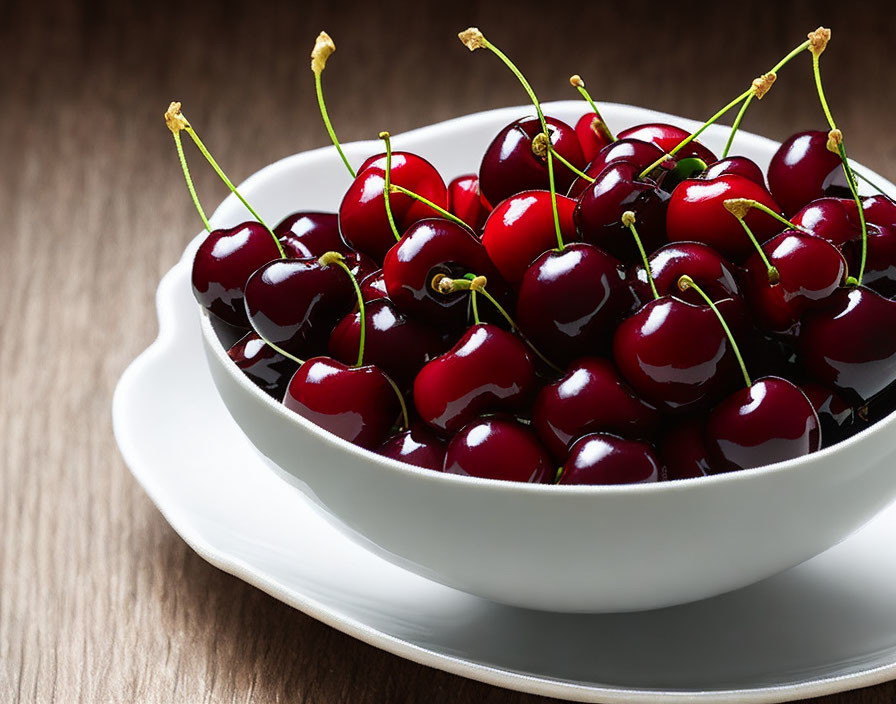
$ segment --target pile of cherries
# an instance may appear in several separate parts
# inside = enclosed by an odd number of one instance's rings
[[[460,36],[469,49],[489,49],[513,70],[533,100],[536,114],[504,126],[485,151],[478,172],[445,182],[434,166],[417,154],[391,150],[388,134],[381,133],[385,148],[354,171],[337,143],[322,98],[320,78],[333,41],[322,32],[311,58],[323,120],[353,178],[337,213],[296,212],[270,230],[260,219],[211,231],[196,253],[191,277],[196,297],[212,317],[234,363],[260,388],[317,425],[370,451],[435,471],[516,481],[569,484],[616,484],[688,478],[749,468],[803,456],[850,436],[896,408],[896,202],[882,194],[862,198],[822,92],[817,61],[831,33],[820,28],[789,56],[811,52],[821,102],[832,129],[797,133],[781,144],[766,173],[744,156],[718,156],[683,129],[667,124],[641,124],[613,135],[576,75],[571,80],[593,108],[573,125],[543,114],[528,83],[503,54],[472,27]],[[185,129],[226,181],[175,102],[166,114],[195,200],[178,134]],[[752,99],[764,96],[784,61],[744,92],[732,136]]]

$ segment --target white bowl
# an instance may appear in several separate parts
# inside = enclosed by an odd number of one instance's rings
[[[651,609],[698,600],[751,584],[805,561],[844,539],[896,498],[896,414],[834,447],[801,459],[737,473],[664,483],[626,486],[561,486],[520,484],[442,474],[413,467],[355,447],[284,408],[253,385],[229,359],[205,314],[198,316],[213,380],[230,413],[266,462],[296,488],[307,494],[340,529],[387,559],[427,578],[498,602],[535,609],[572,612],[607,612]],[[297,209],[336,209],[350,180],[334,149],[328,148],[288,157],[261,170],[242,184],[242,193],[272,222]],[[431,160],[447,179],[477,169],[480,157],[492,137],[508,122],[531,111],[525,108],[509,108],[471,115],[395,136],[394,148],[412,150]],[[601,111],[615,130],[646,121],[670,121],[692,130],[698,123],[644,109],[608,104]],[[778,143],[740,131],[732,153],[748,155],[765,168]],[[213,225],[232,225],[248,215],[232,196],[214,214]],[[546,112],[570,122],[586,111],[583,102],[548,103]],[[356,164],[381,148],[379,141],[345,144],[346,155]],[[702,141],[719,151],[728,133],[721,127],[707,131]]]

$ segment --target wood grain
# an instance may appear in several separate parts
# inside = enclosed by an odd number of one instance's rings
[[[326,75],[330,111],[344,140],[371,137],[384,128],[394,132],[476,110],[524,102],[518,87],[495,61],[465,53],[453,34],[477,23],[517,59],[544,99],[573,97],[565,77],[580,72],[601,99],[633,103],[696,117],[709,114],[820,22],[834,25],[835,39],[824,59],[828,94],[853,155],[891,178],[896,177],[896,142],[888,135],[896,105],[892,82],[892,11],[887,2],[855,4],[847,11],[836,2],[783,3],[771,15],[763,3],[740,8],[722,3],[550,3],[426,4],[239,2],[212,3],[0,2],[0,302],[0,637],[0,700],[19,702],[454,702],[535,703],[539,698],[493,688],[403,661],[324,626],[206,564],[177,537],[127,472],[115,448],[110,423],[110,396],[121,370],[155,337],[154,288],[199,225],[180,180],[171,143],[159,117],[170,99],[179,98],[234,181],[286,154],[327,143],[316,114],[307,56],[315,33],[327,27],[341,47]],[[746,128],[775,137],[822,123],[805,64],[789,67],[768,99],[750,113]],[[896,700],[892,684],[816,700],[825,704],[882,704]],[[225,191],[208,172],[197,167],[197,184],[205,204],[218,203]]]

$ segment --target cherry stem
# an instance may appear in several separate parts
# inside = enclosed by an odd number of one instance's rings
[[[381,370],[380,370],[384,377],[395,392],[398,398],[401,411],[402,423],[402,427],[405,429],[409,429],[410,425],[408,412],[406,402],[403,394],[397,385],[388,374]]]
[[[636,243],[641,256],[651,290],[655,300],[660,298],[655,284],[647,255],[635,226],[636,217],[634,211],[625,211],[621,217],[622,224],[629,228]]]
[[[478,309],[477,294],[477,290],[471,287],[471,304],[474,322],[478,326],[481,322]]]
[[[576,167],[563,157],[551,144],[549,147],[551,154],[562,164],[579,177],[590,183],[594,183],[595,179]]]
[[[742,198],[726,199],[723,204],[731,212],[743,212],[745,217],[746,210],[754,208],[768,215],[787,227],[787,228],[796,230],[805,234],[812,234],[809,230],[788,220],[765,205],[753,199]]]
[[[563,464],[557,468],[554,478],[553,483],[554,484],[558,484],[563,474],[564,468]]]
[[[366,340],[366,318],[365,307],[362,293],[356,277],[345,262],[342,254],[335,251],[328,251],[319,258],[319,263],[324,267],[334,264],[343,269],[350,278],[354,288],[358,304],[360,319],[360,328],[358,358],[355,367],[362,367]]]
[[[596,117],[596,127],[593,121],[591,127],[611,141],[616,141],[607,124],[602,117],[598,108],[586,88],[583,79],[577,74],[570,77],[570,84],[577,89],[582,96],[589,104]]]
[[[683,292],[692,287],[710,308],[711,308],[718,319],[730,343],[744,377],[747,388],[752,387],[752,382],[748,373],[743,359],[737,344],[726,322],[715,304],[705,292],[694,281],[689,275],[683,275],[678,282],[678,288]]]
[[[767,270],[768,283],[773,286],[778,284],[780,280],[780,275],[778,269],[770,263],[764,250],[747,224],[744,219],[746,212],[750,208],[740,202],[750,200],[748,199],[730,199],[723,203],[728,211],[738,220],[759,255]]]
[[[871,180],[866,176],[860,173],[853,169],[852,171],[853,175],[863,181],[880,194],[892,200],[894,198],[888,194],[884,189]]]
[[[343,151],[331,123],[325,103],[322,90],[321,75],[325,67],[327,59],[336,49],[335,44],[328,34],[322,31],[318,36],[311,54],[311,69],[314,75],[317,99],[321,116],[330,138],[352,178],[354,179],[356,174]]]
[[[562,252],[564,250],[564,246],[559,219],[558,207],[553,165],[553,150],[549,149],[547,155],[547,161],[551,201],[552,207],[552,212],[555,230],[558,246],[558,250]]]
[[[398,231],[393,216],[391,206],[391,159],[392,155],[390,134],[384,131],[379,134],[379,138],[383,140],[385,144],[386,156],[385,179],[383,194],[387,217],[394,236],[397,242],[401,240],[401,235]]]
[[[734,138],[739,128],[747,110],[756,94],[751,93],[743,103],[733,123],[728,137],[720,158],[723,159],[727,158],[733,143]]]
[[[390,193],[401,193],[409,197],[422,203],[446,219],[450,220],[468,229],[471,227],[468,224],[458,217],[435,203],[424,197],[397,184],[390,184]]]
[[[172,132],[178,155],[181,164],[187,187],[195,207],[207,231],[211,232],[212,229],[198,198],[189,170],[189,169],[183,149],[182,141],[178,130]]]

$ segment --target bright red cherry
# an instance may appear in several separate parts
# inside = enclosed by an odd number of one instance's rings
[[[535,376],[532,358],[524,343],[514,335],[492,324],[478,324],[469,328],[452,349],[426,364],[416,377],[413,391],[415,404],[420,417],[439,432],[455,432],[480,414],[497,411],[511,411],[521,407],[524,401],[528,400],[534,388]]]
[[[655,482],[660,480],[661,463],[651,446],[645,443],[604,433],[594,433],[581,438],[572,445],[557,483],[564,485],[611,485]]]
[[[840,394],[820,384],[813,382],[804,382],[799,386],[814,408],[819,418],[823,446],[827,447],[841,441],[856,432],[858,423],[856,409],[844,400]]]
[[[706,442],[713,466],[722,472],[758,467],[799,457],[820,450],[821,438],[819,419],[810,401],[798,387],[783,378],[765,377],[734,393],[719,404],[708,416],[706,431]]]
[[[811,201],[803,207],[790,218],[791,222],[816,236],[824,239],[837,246],[843,245],[851,240],[861,237],[861,231],[856,214],[855,201],[831,197],[825,197]]]
[[[546,156],[537,156],[532,147],[532,139],[543,131],[538,117],[531,117],[515,121],[503,128],[486,149],[479,170],[479,183],[481,192],[488,202],[496,204],[523,191],[549,189],[549,181]],[[545,117],[552,145],[559,154],[577,168],[582,169],[586,163],[575,130],[564,122],[550,117]],[[566,192],[576,175],[554,158],[554,172],[556,188],[561,192]]]
[[[417,422],[411,425],[409,429],[404,430],[390,437],[376,452],[381,455],[416,466],[437,471],[443,470],[446,447],[445,441],[438,437],[425,424]]]
[[[793,135],[783,142],[772,158],[768,170],[768,181],[770,192],[788,217],[813,200],[829,195],[846,197],[850,194],[843,174],[839,154],[827,150],[828,134],[822,131],[805,131]]]
[[[697,241],[710,245],[734,263],[741,263],[756,249],[739,222],[724,206],[724,200],[739,198],[753,199],[775,211],[780,212],[778,205],[764,187],[738,174],[727,174],[713,179],[686,179],[674,191],[669,201],[666,216],[667,237],[671,241]],[[760,244],[781,230],[780,223],[766,214],[753,209],[746,216],[745,220]]]
[[[601,128],[601,121],[592,111],[580,117],[575,126],[575,130],[583,155],[585,163],[591,163],[602,149],[613,142],[606,129]]]
[[[334,213],[300,211],[287,216],[274,229],[274,233],[283,245],[288,257],[297,258],[319,257],[330,251],[336,251],[346,255],[352,251],[342,238],[339,230],[338,215]]]
[[[448,211],[460,218],[476,233],[481,233],[492,207],[480,192],[478,175],[473,174],[466,174],[453,179],[448,186]]]
[[[297,363],[275,351],[269,346],[254,332],[249,332],[228,350],[228,355],[236,365],[253,383],[278,401],[282,399],[288,383],[298,367]]]
[[[674,242],[660,247],[648,258],[651,274],[659,296],[674,295],[690,303],[702,304],[703,300],[692,288],[682,293],[678,287],[678,280],[687,274],[715,301],[727,298],[739,299],[741,295],[734,267],[713,248],[700,242]],[[642,303],[650,301],[653,297],[646,270],[642,264],[634,268],[630,279],[635,294]]]
[[[494,417],[480,419],[470,423],[454,436],[446,450],[444,469],[446,473],[483,478],[532,483],[548,483],[553,480],[554,472],[549,455],[541,446],[533,432],[517,421]]]
[[[328,357],[315,357],[305,362],[291,379],[283,402],[285,406],[323,428],[348,441],[367,449],[376,448],[384,442],[400,413],[400,406],[398,396],[382,371],[372,365],[349,367]]]
[[[261,266],[280,258],[280,252],[270,232],[258,222],[244,222],[232,228],[213,230],[199,246],[192,264],[192,284],[194,295],[202,306],[229,324],[245,328],[249,327],[244,301],[244,291],[248,278]]]
[[[705,171],[701,174],[701,178],[708,180],[729,174],[735,174],[748,179],[761,186],[766,189],[766,184],[764,175],[760,167],[753,161],[746,157],[736,156],[734,157],[728,157],[708,165]]]
[[[663,156],[664,152],[652,143],[634,139],[620,139],[605,146],[590,162],[584,171],[589,177],[596,178],[609,165],[622,161],[633,164],[639,171],[645,169]],[[589,182],[579,176],[573,183],[568,192],[569,197],[577,198],[589,186]]]
[[[664,153],[668,153],[691,134],[688,131],[676,126],[664,123],[648,123],[631,127],[616,134],[618,139],[632,138],[652,143],[659,147]],[[693,140],[674,156],[678,159],[696,157],[709,164],[717,161],[717,157],[710,150],[697,140]]]
[[[706,476],[714,473],[711,466],[704,439],[705,419],[700,417],[690,417],[681,420],[666,430],[658,444],[659,454],[665,469],[663,478],[668,480],[685,479]]]
[[[542,388],[537,397],[532,412],[533,427],[544,444],[558,462],[564,462],[571,442],[588,433],[602,431],[638,439],[652,437],[659,422],[659,414],[655,408],[637,396],[608,360],[592,357],[580,359],[570,365],[561,379]]]
[[[367,159],[358,171],[355,179],[346,192],[339,210],[339,226],[344,240],[353,248],[380,262],[396,240],[388,221],[383,194],[385,179],[386,155],[380,154]],[[429,200],[443,208],[447,206],[447,189],[439,173],[428,161],[414,154],[403,152],[392,152],[390,182],[405,188]],[[393,193],[390,197],[391,210],[399,233],[403,232],[416,221],[433,216],[432,208],[402,193]]]

